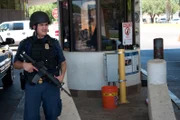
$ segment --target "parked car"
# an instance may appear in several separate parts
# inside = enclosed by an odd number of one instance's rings
[[[13,38],[15,40],[15,44],[18,45],[20,41],[26,38],[27,37],[32,35],[34,30],[31,30],[29,26],[29,22],[31,21],[28,20],[24,20],[26,21],[10,21],[4,22],[0,24],[0,34],[4,41],[7,38]]]
[[[180,18],[174,18],[176,19],[172,19],[170,22],[170,23],[175,24],[180,24]]]
[[[5,42],[0,35],[0,87],[1,89],[6,86],[12,85],[13,81],[14,72],[13,65],[13,55],[12,51],[9,47],[10,44],[14,44],[14,39],[10,38],[6,38]]]
[[[166,18],[161,18],[156,22],[161,23],[167,23],[168,22]]]

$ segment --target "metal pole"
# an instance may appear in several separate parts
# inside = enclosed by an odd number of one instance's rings
[[[161,38],[155,38],[154,41],[154,59],[164,59],[164,52],[163,43],[163,39]]]
[[[101,0],[96,0],[96,7],[97,5],[96,10],[96,14],[97,22],[96,20],[97,24],[96,26],[97,28],[97,49],[96,47],[97,51],[101,51],[101,45],[102,47],[101,42],[101,38],[102,40],[101,35]]]
[[[63,49],[64,47],[64,40],[63,31],[64,27],[63,24],[59,24],[62,23],[63,23],[63,16],[62,18],[63,10],[63,5],[61,0],[57,0],[58,10],[58,22],[59,36],[60,43]]]
[[[126,86],[125,71],[125,56],[124,58],[125,55],[124,54],[125,50],[120,48],[119,50],[118,48],[118,52],[119,66],[118,64],[119,68],[119,91],[120,89],[119,94],[119,100],[120,104],[128,103],[127,99],[126,98]]]
[[[69,21],[69,35],[70,47],[70,51],[75,51],[75,44],[76,42],[74,38],[74,32],[73,19],[73,11],[72,4],[72,0],[67,0],[68,4],[68,13],[69,17],[68,15],[69,19],[68,17]]]

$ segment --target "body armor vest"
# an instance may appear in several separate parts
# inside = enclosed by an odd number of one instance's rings
[[[33,40],[32,37],[30,41],[31,45],[31,48],[29,54],[32,59],[38,63],[39,62],[43,62],[45,67],[47,68],[47,71],[53,75],[59,75],[59,67],[58,60],[56,56],[56,52],[55,54],[53,46],[53,40],[55,40],[49,37],[47,37],[45,41],[43,40]],[[28,78],[28,80],[30,83],[37,72],[35,70],[33,73],[29,73],[25,71],[25,74]]]

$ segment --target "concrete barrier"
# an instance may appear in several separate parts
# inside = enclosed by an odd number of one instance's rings
[[[152,120],[176,120],[176,119],[171,101],[168,90],[166,76],[167,76],[166,71],[166,61],[161,59],[156,59],[148,61],[148,66],[147,70],[148,78],[147,77],[148,83],[148,101],[149,119]]]

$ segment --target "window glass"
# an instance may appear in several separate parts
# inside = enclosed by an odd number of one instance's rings
[[[13,23],[13,30],[23,30],[24,26],[23,23]]]
[[[101,43],[102,49],[103,51],[114,50],[116,49],[116,40],[119,40],[119,27],[123,18],[123,9],[122,0],[101,0],[101,32],[102,38],[101,36],[102,41]]]
[[[9,24],[2,24],[0,27],[0,32],[7,31],[9,30]]]
[[[96,30],[96,1],[94,0],[72,0],[73,10],[73,19],[74,37],[71,39],[74,39],[75,49],[75,51],[95,51],[97,48],[97,34],[95,28]]]
[[[132,15],[131,0],[123,1],[125,0],[101,0],[101,32],[102,38],[101,36],[102,41],[101,43],[102,48],[100,48],[104,51],[112,50],[116,50],[116,42],[122,41],[122,22],[126,21],[128,22],[132,22]]]
[[[100,8],[97,9],[97,0],[71,0],[73,1],[64,0],[63,3],[62,24],[63,22],[62,28],[63,28],[62,32],[64,49],[72,51],[95,51],[101,49],[99,50],[105,51],[116,50],[117,48],[116,43],[118,43],[122,42],[122,22],[126,21],[127,22],[132,22],[133,13],[131,0],[101,0],[100,3]],[[97,34],[97,17],[96,13],[100,12],[100,16],[98,16],[100,24],[101,34],[100,36],[102,38],[97,40],[99,37]],[[99,43],[102,45],[97,45],[97,43]],[[96,47],[102,47],[100,48],[96,49],[98,48]],[[72,10],[71,12],[71,8],[72,6]],[[97,10],[101,10],[99,11],[97,12]],[[69,9],[68,7],[69,4]]]

